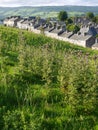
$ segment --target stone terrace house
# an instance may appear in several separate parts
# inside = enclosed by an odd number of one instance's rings
[[[6,17],[8,18],[4,19],[3,24],[6,26],[10,25],[9,24],[9,19],[12,17]]]
[[[30,17],[28,18],[23,18],[19,21],[17,23],[17,27],[21,29],[26,29],[27,31],[29,27],[34,21],[35,23],[36,18],[34,17]]]
[[[72,33],[74,32],[68,32],[65,28],[65,32],[64,30],[55,28],[50,31],[47,33],[45,33],[46,35],[51,37],[54,38],[61,40],[70,42],[71,43],[79,45],[85,47],[91,47],[95,42],[95,37],[94,37],[97,33],[94,27],[82,27],[78,33],[76,34]]]
[[[92,47],[92,49],[94,49],[98,50],[98,38],[96,38],[96,42],[95,43]]]
[[[46,24],[46,26],[44,26],[44,33],[47,34],[51,32],[54,28],[55,27],[50,24]]]
[[[83,26],[77,34],[72,34],[74,35],[70,36],[69,40],[70,38],[70,42],[84,47],[91,47],[95,42],[95,37],[97,33],[96,29],[94,27],[90,26],[85,26],[84,28]]]
[[[54,38],[58,39],[59,38],[59,34],[60,36],[65,30],[65,29],[64,25],[60,26],[62,25],[58,25],[58,22],[56,26],[55,24],[54,26],[50,24],[51,25],[48,25],[45,29],[44,27],[44,32],[46,35],[51,37]]]
[[[74,24],[78,25],[76,24],[85,25],[83,26],[88,25],[91,23],[92,23],[88,18],[84,17],[77,17],[73,19]]]
[[[25,21],[21,22],[20,23],[21,30],[22,29],[28,30],[28,27],[31,21],[28,19],[24,19],[24,20]],[[19,23],[17,24],[19,25]]]
[[[22,23],[27,19],[22,19],[24,18],[20,19],[17,23],[17,28],[22,29]]]
[[[93,43],[94,45],[95,41],[96,37],[95,39],[96,34],[98,34],[98,25],[90,24],[89,23],[91,22],[86,20],[88,19],[81,19],[81,18],[76,21],[77,23],[81,23],[85,21],[88,23],[86,25],[82,24],[81,27],[80,31],[76,34],[72,32],[68,32],[66,29],[66,24],[63,22],[61,22],[55,19],[53,21],[53,19],[49,21],[45,20],[45,19],[33,17],[25,18],[21,18],[18,16],[11,16],[13,17],[9,17],[5,19],[3,23],[4,23],[4,25],[13,27],[15,26],[21,29],[25,29],[36,33],[40,33],[44,32],[45,35],[50,37],[65,41],[85,47],[92,47]],[[95,44],[95,46],[96,45],[98,44]],[[93,49],[94,47],[93,45]],[[98,46],[95,47],[96,48]]]
[[[72,35],[70,38],[70,42],[84,47],[90,47],[95,43],[95,39],[92,35],[80,34],[79,33]]]
[[[41,28],[43,28],[46,24],[46,20],[44,19],[36,19],[32,21],[31,21],[30,25],[29,23],[28,30],[29,30],[36,33],[40,33],[41,32]]]
[[[79,34],[83,34],[95,36],[97,35],[97,31],[95,27],[93,26],[88,26],[90,25],[86,26],[82,26],[79,32],[81,33]]]
[[[16,27],[17,26],[17,22],[22,18],[19,16],[10,16],[12,17],[7,17],[3,22],[3,23],[5,26]]]

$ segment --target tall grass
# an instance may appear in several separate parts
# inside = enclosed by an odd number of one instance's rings
[[[98,102],[98,52],[87,49],[69,44],[70,43],[63,42],[48,38],[42,35],[36,35],[29,32],[24,31],[10,28],[0,27],[0,129],[3,130],[98,130],[98,111],[97,113]]]

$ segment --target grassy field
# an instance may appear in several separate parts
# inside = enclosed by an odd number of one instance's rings
[[[0,130],[98,130],[98,77],[98,51],[93,51],[90,49],[84,48],[70,44],[70,43],[60,41],[46,37],[43,35],[37,35],[26,31],[0,26]]]
[[[4,19],[6,17],[15,15],[19,15],[23,17],[34,16],[40,16],[45,18],[50,17],[57,17],[58,12],[63,11],[61,10],[67,11],[69,16],[79,16],[84,15],[88,12],[92,12],[96,15],[98,15],[98,7],[96,6],[51,6],[33,7],[26,6],[22,7],[0,7],[0,19]]]

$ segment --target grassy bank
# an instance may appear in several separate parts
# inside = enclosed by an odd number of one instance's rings
[[[0,27],[0,118],[0,129],[3,130],[98,130],[98,113],[97,109],[98,105],[98,72],[98,52],[88,49],[73,45],[69,43],[64,42],[49,38],[42,35],[37,35],[30,32],[25,31],[12,28]]]

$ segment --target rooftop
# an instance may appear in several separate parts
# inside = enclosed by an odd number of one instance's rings
[[[56,33],[57,34],[63,30],[60,29],[54,29],[50,32],[52,33]]]
[[[84,35],[86,36],[79,34],[81,35],[75,34],[71,36],[70,39],[78,40],[85,41],[92,37],[91,35]]]
[[[50,27],[46,27],[45,29],[44,27],[44,31],[48,31],[48,32],[52,30],[54,27],[48,28]]]
[[[59,36],[68,38],[74,33],[71,32],[65,32],[63,33]]]
[[[96,43],[91,47],[95,47],[98,48],[98,43]]]

